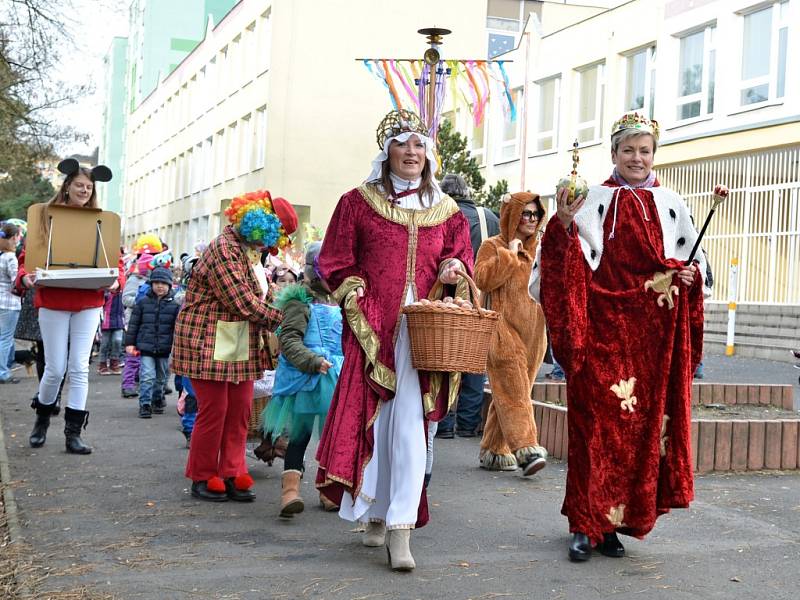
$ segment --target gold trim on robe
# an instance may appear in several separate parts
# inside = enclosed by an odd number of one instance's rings
[[[381,195],[374,185],[366,184],[359,187],[358,190],[369,206],[379,215],[389,221],[406,226],[413,223],[419,227],[430,227],[440,225],[460,210],[454,200],[445,194],[438,203],[432,207],[418,210],[401,208],[393,204]]]
[[[396,376],[394,371],[378,360],[380,348],[380,341],[358,305],[356,289],[366,287],[363,278],[352,276],[347,278],[332,294],[336,301],[342,305],[348,323],[365,354],[368,363],[372,365],[373,369],[369,376],[374,381],[387,390],[394,392],[396,388]]]

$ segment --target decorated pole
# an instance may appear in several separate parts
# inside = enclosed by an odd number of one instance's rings
[[[716,185],[713,194],[712,206],[699,233],[698,237],[685,264],[690,265],[694,259],[706,231],[713,215],[718,206],[726,200],[728,195],[728,188],[723,185]]]
[[[427,128],[430,138],[437,139],[439,123],[448,87],[454,103],[458,102],[458,97],[464,95],[476,126],[480,125],[484,117],[486,106],[492,93],[492,82],[497,85],[502,99],[505,103],[509,120],[515,121],[517,113],[504,63],[513,61],[503,60],[469,59],[443,59],[440,50],[443,37],[451,33],[448,29],[433,27],[420,29],[418,33],[426,36],[430,47],[424,53],[422,59],[398,58],[357,58],[373,76],[380,80],[388,92],[395,110],[406,109],[418,114]]]

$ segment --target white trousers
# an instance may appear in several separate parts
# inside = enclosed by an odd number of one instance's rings
[[[343,519],[362,522],[375,521],[385,522],[388,529],[409,529],[415,527],[426,467],[427,447],[425,436],[422,401],[418,373],[412,366],[411,361],[409,336],[404,315],[395,348],[396,394],[393,400],[381,404],[379,414],[373,426],[374,438],[373,455],[365,470],[360,494],[354,504],[350,494],[345,491],[339,514]]]
[[[68,382],[66,386],[67,402],[66,406],[76,410],[85,410],[88,391],[89,360],[95,334],[99,325],[102,307],[85,309],[77,312],[50,310],[45,308],[39,308],[39,320],[45,355],[45,370],[39,386],[39,403],[47,405],[55,403],[58,391],[65,374],[68,373]]]

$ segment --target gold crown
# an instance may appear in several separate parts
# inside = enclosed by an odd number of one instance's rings
[[[377,142],[380,149],[383,150],[386,140],[405,132],[412,132],[421,134],[427,136],[428,132],[427,128],[417,114],[412,111],[404,109],[401,109],[392,111],[386,115],[377,128]]]
[[[625,114],[613,124],[611,132],[611,137],[620,132],[627,129],[634,129],[639,130],[643,133],[650,133],[658,142],[660,131],[659,126],[657,121],[646,117],[636,112],[631,112]]]

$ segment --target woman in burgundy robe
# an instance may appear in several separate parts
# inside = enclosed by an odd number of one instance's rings
[[[456,266],[472,271],[472,254],[468,225],[454,201],[442,193],[432,176],[433,143],[416,115],[402,111],[386,117],[393,120],[380,134],[379,144],[382,149],[365,184],[345,194],[339,202],[327,230],[317,266],[344,311],[343,349],[345,359],[318,449],[317,487],[328,499],[340,505],[340,517],[368,525],[363,541],[366,546],[387,546],[393,570],[412,570],[415,565],[409,549],[410,529],[424,525],[428,519],[423,482],[425,472],[427,420],[443,419],[458,393],[460,375],[418,372],[411,365],[408,333],[401,307],[429,295],[437,279],[447,284],[457,283]]]
[[[575,561],[589,560],[594,545],[604,555],[618,557],[625,553],[616,532],[643,538],[653,527],[657,517],[673,508],[687,508],[693,497],[693,477],[690,444],[690,406],[692,375],[702,354],[704,259],[701,252],[689,267],[685,263],[697,237],[686,204],[677,194],[660,186],[651,169],[658,138],[658,124],[634,113],[616,122],[612,131],[613,175],[601,186],[591,187],[587,197],[569,204],[565,189],[558,194],[558,213],[550,220],[542,241],[540,258],[531,277],[531,292],[535,298],[539,290],[555,355],[567,374],[569,452],[566,493],[561,513],[567,516],[572,537],[568,555]]]

